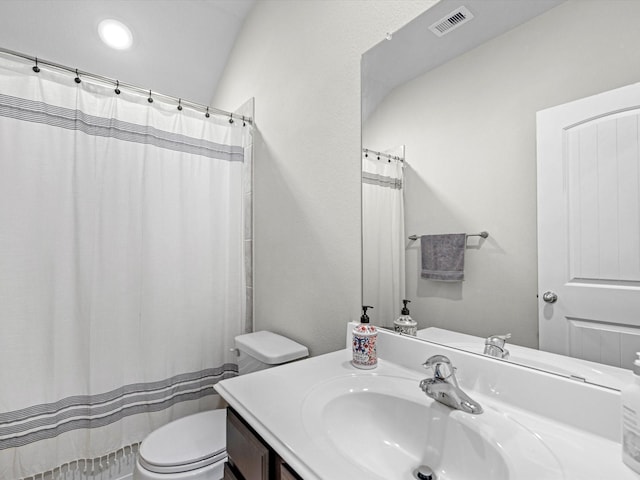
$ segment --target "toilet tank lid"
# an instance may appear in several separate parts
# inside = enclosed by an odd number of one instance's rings
[[[259,331],[251,333],[240,335],[235,338],[236,346],[238,349],[267,364],[274,365],[281,364],[309,356],[308,348],[286,337],[267,331]]]

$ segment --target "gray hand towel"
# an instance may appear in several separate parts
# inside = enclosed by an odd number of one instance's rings
[[[466,234],[462,233],[460,234],[424,235],[421,237],[422,277],[434,280],[455,282],[464,280],[464,256],[466,245]]]

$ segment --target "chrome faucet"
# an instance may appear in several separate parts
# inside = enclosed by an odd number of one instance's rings
[[[504,359],[509,359],[509,351],[505,347],[506,340],[510,338],[511,334],[510,333],[505,335],[494,335],[489,337],[485,340],[485,344],[484,353],[486,355]]]
[[[448,358],[442,355],[433,355],[422,365],[426,368],[433,369],[434,374],[432,378],[427,378],[421,381],[419,386],[429,397],[449,407],[473,414],[480,414],[484,411],[481,406],[467,395],[459,386],[455,374],[455,369]]]

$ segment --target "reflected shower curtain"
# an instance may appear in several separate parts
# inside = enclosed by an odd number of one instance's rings
[[[403,186],[403,162],[395,160],[387,161],[386,157],[379,160],[373,155],[363,156],[362,162],[363,168],[362,178],[363,242],[363,305],[374,305],[374,310],[369,312],[370,319],[377,325],[392,327],[394,321],[400,314],[401,302],[405,295],[405,250]]]
[[[5,59],[0,60],[0,479],[16,479],[55,469],[52,478],[109,478],[110,461],[77,462],[123,451],[169,420],[212,406],[213,383],[236,374],[235,358],[230,352],[234,336],[245,331],[245,295],[243,186],[250,185],[245,159],[251,128],[169,105],[123,91],[118,96],[111,87],[74,82],[73,76],[44,71],[33,73],[30,65]]]

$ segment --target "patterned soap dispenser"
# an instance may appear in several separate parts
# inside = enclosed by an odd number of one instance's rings
[[[404,305],[401,311],[401,316],[394,321],[394,330],[397,332],[403,333],[408,335],[417,336],[417,322],[410,317],[410,313],[407,305],[411,301],[406,299],[402,301]]]
[[[353,339],[352,344],[353,356],[352,363],[354,367],[361,369],[374,369],[377,365],[377,353],[376,349],[377,335],[377,330],[375,326],[369,324],[369,318],[367,314],[367,309],[374,307],[369,306],[362,306],[363,314],[360,320],[362,322],[353,329]]]

